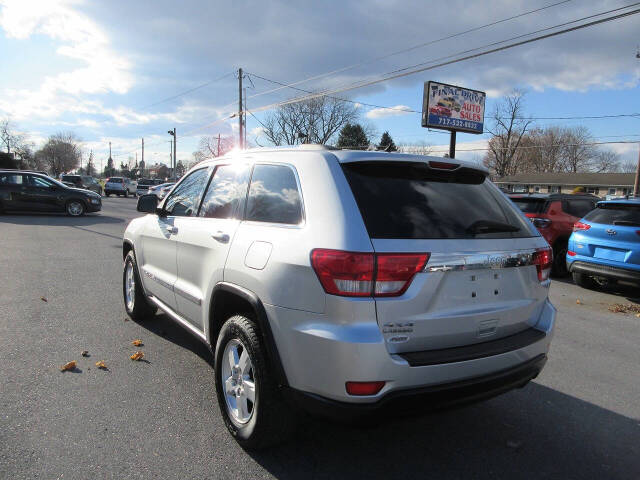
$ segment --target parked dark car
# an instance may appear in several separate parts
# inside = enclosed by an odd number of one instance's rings
[[[553,272],[555,276],[567,276],[566,256],[568,241],[573,231],[573,225],[581,218],[596,207],[596,203],[601,199],[593,195],[587,194],[510,194],[511,199],[533,223],[552,248],[554,257]]]
[[[32,172],[16,170],[0,170],[0,211],[64,212],[72,216],[80,216],[87,212],[96,212],[101,210],[101,198],[99,194],[88,190],[73,188],[67,186],[48,176]]]
[[[94,193],[102,194],[102,188],[100,184],[91,176],[85,175],[74,175],[66,174],[61,176],[61,182],[68,186],[72,186],[78,188],[90,190],[96,192]]]

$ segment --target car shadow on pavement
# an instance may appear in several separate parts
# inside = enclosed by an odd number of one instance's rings
[[[213,368],[214,362],[213,356],[207,346],[192,335],[165,314],[159,311],[154,317],[140,321],[135,320],[131,320],[152,333],[165,339],[181,347],[191,351],[203,359]]]
[[[112,224],[123,223],[127,219],[97,214],[89,214],[79,217],[73,217],[63,214],[31,214],[27,213],[15,214],[7,214],[5,213],[0,215],[0,223],[4,223],[17,225],[54,226],[85,226],[103,224]]]
[[[305,418],[295,438],[285,444],[265,451],[247,452],[253,459],[274,476],[281,479],[392,478],[412,479],[417,478],[475,478],[482,479],[511,478],[569,478],[592,479],[636,478],[640,468],[640,420],[630,418],[531,381],[526,387],[484,402],[456,409],[393,419],[372,420],[369,427],[350,426],[320,419]],[[137,324],[151,332],[197,354],[213,368],[213,356],[207,347],[162,313]]]
[[[599,288],[598,290],[593,290],[602,293],[609,294],[620,297],[624,297],[629,302],[640,304],[640,288],[639,286],[629,282],[617,282]],[[566,277],[552,277],[552,282],[559,282],[567,284],[575,285],[570,275]],[[591,290],[585,289],[585,293]]]
[[[640,422],[536,383],[531,383],[523,389],[513,391],[488,401],[458,409],[377,423],[368,428],[349,427],[319,420],[310,421],[291,443],[262,452],[248,452],[258,463],[278,479],[310,478],[319,479],[355,478],[504,479],[527,478],[590,479],[637,478],[640,471]]]

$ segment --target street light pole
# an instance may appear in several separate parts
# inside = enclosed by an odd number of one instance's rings
[[[176,129],[174,126],[174,129],[167,132],[171,135],[172,135],[173,139],[173,157],[171,163],[172,163],[173,175],[174,182],[176,179],[176,171],[175,173],[177,163],[176,156],[176,146],[177,140]]]
[[[244,136],[243,135],[243,91],[242,84],[243,72],[242,68],[239,68],[238,73],[239,85],[238,83],[239,91],[238,115],[239,121],[239,137],[238,144],[240,149],[244,149],[243,140]]]

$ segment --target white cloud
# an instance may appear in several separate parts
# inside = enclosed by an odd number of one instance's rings
[[[412,113],[412,109],[405,105],[397,105],[392,107],[386,108],[374,108],[370,110],[366,113],[366,117],[370,119],[377,119],[398,116],[406,115]]]
[[[69,110],[86,110],[77,99],[78,95],[87,94],[98,94],[112,92],[120,94],[126,93],[134,85],[134,78],[130,71],[132,65],[125,57],[112,49],[108,38],[96,22],[74,9],[83,2],[71,0],[1,0],[0,25],[7,37],[23,40],[35,35],[45,35],[60,45],[56,51],[57,55],[79,61],[83,66],[54,75],[44,77],[39,88],[34,91],[23,89],[5,90],[5,94],[0,99],[0,109],[12,114],[16,119],[35,117],[54,118]],[[51,65],[55,65],[54,58]]]

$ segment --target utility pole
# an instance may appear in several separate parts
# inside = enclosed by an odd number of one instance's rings
[[[244,148],[243,141],[244,136],[243,133],[243,90],[242,85],[243,71],[240,67],[238,71],[239,89],[239,101],[238,105],[239,129],[239,148],[242,149]]]
[[[450,141],[449,154],[449,158],[455,158],[456,137],[456,132],[457,131],[453,130],[450,133]]]
[[[638,161],[635,179],[634,188],[634,197],[636,198],[640,197],[640,145],[639,143],[639,148]]]
[[[141,161],[144,162],[144,138],[142,138],[142,148],[141,157]]]
[[[244,94],[243,101],[244,101],[243,116],[243,127],[244,135],[243,144],[246,149],[247,143],[247,125],[246,121],[247,115],[247,101],[246,86],[243,90]]]
[[[215,156],[219,157],[220,155],[220,133],[218,134],[217,143],[217,155]]]

